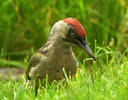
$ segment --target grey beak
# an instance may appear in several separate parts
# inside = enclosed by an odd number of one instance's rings
[[[96,62],[96,59],[94,55],[89,47],[87,43],[85,43],[84,47],[82,44],[82,48],[87,52],[90,57],[92,57]]]
[[[83,41],[82,39],[79,43],[79,46],[85,50],[83,51],[86,51],[90,57],[92,57],[96,62],[96,59],[94,55],[86,42],[84,38]]]

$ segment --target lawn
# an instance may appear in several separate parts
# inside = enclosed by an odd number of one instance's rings
[[[106,51],[100,55],[97,54],[98,59],[98,63],[94,62],[87,67],[85,65],[89,60],[90,59],[86,59],[81,63],[76,76],[74,79],[68,78],[67,77],[65,83],[62,82],[65,80],[63,80],[59,82],[54,82],[50,85],[46,80],[45,87],[41,86],[40,87],[39,92],[37,96],[38,97],[35,97],[34,86],[31,85],[27,82],[26,81],[24,76],[19,76],[19,80],[15,83],[10,77],[8,82],[6,79],[0,81],[0,100],[34,100],[35,98],[38,100],[128,100],[128,94],[127,96],[128,90],[128,58],[124,55],[128,52],[126,51],[123,55],[118,52],[111,51],[107,51],[107,50],[103,48],[99,48]],[[106,63],[102,62],[103,57],[106,61]],[[111,60],[108,59],[110,56]],[[65,76],[66,77],[66,73]]]
[[[34,86],[30,82],[26,82],[25,78],[25,74],[18,76],[19,78],[16,82],[13,78],[11,72],[9,74],[9,79],[0,79],[0,100],[33,100],[37,99],[38,100],[42,99],[47,100],[84,100],[128,100],[128,0],[65,0],[28,0],[25,1],[21,0],[0,0],[0,71],[2,67],[3,68],[20,68],[27,69],[29,59],[47,40],[49,36],[51,29],[55,22],[62,19],[70,17],[77,19],[81,23],[84,28],[86,32],[86,39],[90,48],[94,53],[97,59],[97,63],[87,56],[87,55],[84,51],[79,48],[74,47],[73,50],[76,56],[79,63],[79,67],[75,78],[66,77],[66,72],[65,75],[66,79],[58,82],[54,82],[50,85],[46,80],[45,87],[41,86],[40,87],[37,97],[35,97]]]

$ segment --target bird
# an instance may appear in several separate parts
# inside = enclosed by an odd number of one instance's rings
[[[75,77],[77,70],[78,66],[78,62],[73,51],[72,50],[72,46],[74,46],[74,45],[83,49],[89,56],[95,60],[97,60],[96,59],[93,53],[89,47],[86,41],[85,37],[86,33],[83,26],[81,25],[79,21],[74,18],[64,18],[64,19],[57,21],[53,26],[50,33],[49,37],[47,41],[39,50],[35,52],[31,58],[30,58],[26,73],[26,79],[28,80],[35,79],[35,94],[36,96],[38,91],[39,85],[39,80],[42,81],[46,79],[47,76],[48,78],[48,82],[50,83],[54,81],[54,80],[57,81],[64,79],[65,79],[64,69],[67,75],[68,76]]]

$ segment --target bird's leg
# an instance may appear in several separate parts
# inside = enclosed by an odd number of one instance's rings
[[[35,83],[35,96],[37,96],[38,92],[39,84],[39,80],[40,79],[36,78]]]

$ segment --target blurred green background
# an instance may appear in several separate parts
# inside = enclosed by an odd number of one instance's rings
[[[128,0],[0,0],[0,67],[14,66],[19,67],[26,67],[28,60],[33,53],[34,52],[40,48],[47,40],[51,29],[54,23],[57,21],[67,17],[71,17],[75,18],[80,21],[80,22],[84,27],[87,33],[86,38],[90,47],[94,52],[95,45],[95,41],[96,39],[97,46],[104,47],[109,47],[115,50],[122,52],[128,47]],[[85,58],[86,54],[80,49],[78,47],[75,51],[78,59],[81,61]]]

